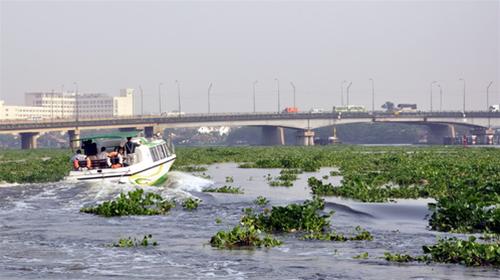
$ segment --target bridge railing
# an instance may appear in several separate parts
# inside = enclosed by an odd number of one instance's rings
[[[31,129],[58,128],[66,128],[78,126],[86,127],[97,126],[130,125],[130,126],[163,123],[180,123],[197,122],[202,123],[232,121],[273,120],[281,120],[294,119],[298,120],[313,119],[361,119],[389,118],[393,119],[402,118],[494,118],[500,118],[500,112],[475,111],[471,111],[464,113],[457,111],[423,112],[406,112],[396,113],[378,111],[374,112],[330,112],[312,113],[308,112],[300,113],[284,113],[270,112],[248,113],[210,113],[183,114],[175,116],[159,115],[124,116],[108,118],[89,118],[79,119],[78,123],[74,118],[34,120],[6,120],[0,121],[0,131]]]

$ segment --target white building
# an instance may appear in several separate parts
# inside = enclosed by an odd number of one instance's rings
[[[221,136],[226,135],[228,135],[231,129],[230,127],[220,126],[222,127],[207,127],[205,126],[198,128],[198,130],[197,130],[199,134],[208,134],[213,133],[215,132]]]
[[[79,119],[102,118],[120,116],[133,116],[133,89],[122,89],[119,96],[115,97],[111,97],[105,94],[97,93],[80,93],[77,95],[73,92],[31,92],[25,94],[25,106],[21,106],[5,105],[3,101],[0,101],[0,120],[6,120],[23,119],[28,120],[55,119],[76,118],[77,113]]]

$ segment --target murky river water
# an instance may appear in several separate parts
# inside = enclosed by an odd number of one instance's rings
[[[131,186],[104,184],[71,184],[63,183],[32,185],[0,186],[0,279],[250,279],[500,279],[500,270],[492,268],[469,268],[457,265],[391,264],[380,258],[387,251],[420,254],[422,245],[434,243],[438,234],[427,229],[427,201],[402,201],[386,204],[366,204],[338,199],[327,199],[327,209],[336,211],[332,221],[333,229],[350,234],[358,224],[369,230],[376,238],[372,241],[344,242],[301,241],[293,234],[276,236],[285,242],[278,248],[249,250],[218,250],[208,245],[209,238],[219,230],[232,228],[239,220],[242,208],[252,206],[252,202],[259,194],[269,198],[274,206],[302,201],[310,196],[306,181],[309,176],[326,176],[330,170],[324,169],[317,173],[301,174],[293,187],[269,187],[264,177],[268,172],[275,176],[280,170],[239,169],[233,164],[210,165],[208,173],[213,178],[209,180],[174,171],[164,188],[150,188],[169,197],[195,196],[204,200],[196,212],[187,212],[178,207],[166,216],[128,217],[104,218],[79,212],[80,207],[115,197],[119,192],[131,190]],[[122,237],[140,237],[150,233],[160,246],[144,248],[121,249],[107,246]],[[232,176],[235,181],[231,185],[244,187],[244,195],[201,193],[203,187],[225,185],[225,176]],[[358,261],[352,257],[367,251],[370,258]],[[339,178],[331,177],[331,182],[338,183]],[[220,225],[214,221],[218,217],[223,221]]]

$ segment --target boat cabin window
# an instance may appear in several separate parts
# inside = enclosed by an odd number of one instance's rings
[[[168,157],[169,155],[170,157],[170,153],[165,143],[154,147],[151,147],[150,150],[153,161],[157,161]]]

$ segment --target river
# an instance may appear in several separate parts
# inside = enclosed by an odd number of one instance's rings
[[[389,263],[381,258],[386,251],[421,255],[421,245],[435,243],[437,236],[444,235],[427,229],[427,200],[402,200],[391,203],[362,203],[335,198],[327,198],[326,210],[336,210],[331,223],[336,232],[350,233],[358,225],[370,231],[374,237],[374,241],[329,242],[323,241],[302,241],[294,233],[275,236],[284,242],[282,246],[269,249],[241,250],[222,250],[213,248],[207,243],[217,231],[230,229],[238,223],[243,208],[253,206],[252,202],[259,194],[267,197],[273,205],[283,205],[302,201],[310,197],[306,181],[309,176],[323,177],[332,169],[322,169],[318,172],[300,174],[293,187],[270,187],[264,177],[268,174],[277,176],[279,169],[240,169],[234,164],[209,165],[210,180],[179,172],[172,172],[164,187],[147,188],[165,196],[180,199],[193,195],[203,200],[196,212],[185,211],[179,206],[165,216],[140,216],[105,218],[79,212],[80,208],[113,198],[122,191],[133,190],[132,186],[97,183],[70,184],[65,182],[25,185],[0,185],[0,279],[253,279],[499,279],[500,271],[494,268],[470,268],[458,265],[412,263],[408,264]],[[115,248],[108,246],[122,237],[140,237],[151,233],[159,246],[143,248]],[[204,187],[225,185],[225,176],[232,176],[234,180],[230,185],[243,187],[245,194],[218,194],[201,192]],[[368,252],[368,259],[359,260],[352,257]],[[338,184],[340,177],[329,177],[331,183]],[[215,222],[217,218],[223,221],[219,224]]]

